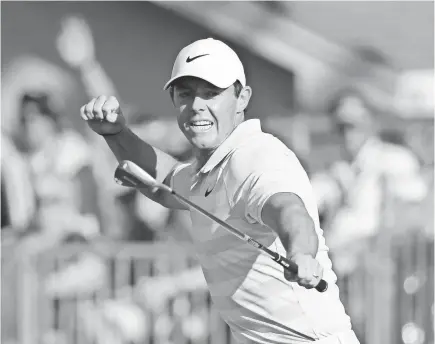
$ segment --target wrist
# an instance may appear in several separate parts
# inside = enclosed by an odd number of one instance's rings
[[[101,134],[99,135],[105,138],[113,138],[117,137],[122,134],[125,130],[126,126],[123,126],[119,131],[112,133],[107,133]]]

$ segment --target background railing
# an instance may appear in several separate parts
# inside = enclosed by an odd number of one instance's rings
[[[42,343],[56,342],[69,343],[148,343],[212,343],[216,344],[231,343],[228,329],[211,305],[208,291],[198,291],[181,293],[168,301],[163,308],[157,313],[147,309],[147,305],[138,301],[140,276],[154,277],[169,274],[196,266],[195,258],[184,250],[170,244],[148,244],[122,243],[112,244],[98,243],[92,248],[74,245],[52,251],[31,259],[21,261],[17,270],[17,275],[21,288],[18,292],[18,324],[20,344],[35,343],[35,337]],[[44,292],[45,280],[49,272],[60,271],[65,263],[78,255],[91,253],[103,258],[108,271],[107,282],[96,291],[83,296],[65,297],[58,299],[47,296]],[[131,323],[124,326],[121,316]]]
[[[136,297],[132,286],[137,285],[140,277],[168,274],[197,265],[195,259],[190,253],[170,244],[144,244],[126,243],[112,244],[98,243],[91,250],[103,257],[108,269],[107,283],[96,292],[80,297],[53,299],[44,294],[44,281],[49,273],[61,269],[65,262],[78,254],[91,251],[81,246],[69,246],[30,258],[20,259],[14,270],[17,283],[16,298],[17,311],[15,315],[18,333],[18,342],[22,344],[45,343],[99,343],[96,338],[106,331],[106,339],[111,338],[113,343],[126,343],[125,339],[117,339],[116,331],[127,331],[138,338],[137,343],[209,343],[216,344],[231,343],[231,337],[228,329],[211,306],[208,291],[182,293],[171,299],[159,313],[148,312],[146,308]],[[378,344],[383,343],[428,344],[434,342],[433,315],[434,267],[433,263],[434,242],[420,231],[414,230],[392,237],[387,244],[380,239],[373,243],[372,250],[366,254],[352,274],[339,277],[341,298],[352,319],[354,327],[362,343]],[[130,319],[131,329],[119,329],[113,312]],[[4,261],[12,252],[6,247],[2,249]],[[112,329],[114,334],[108,334],[108,329]],[[109,300],[117,300],[117,305]],[[87,323],[91,318],[92,324]]]
[[[348,276],[339,276],[338,283],[342,300],[348,313],[352,319],[353,326],[361,342],[373,344],[388,343],[398,343],[413,344],[434,343],[434,322],[433,314],[434,292],[434,242],[420,232],[409,232],[392,239],[386,251],[375,250],[368,252],[359,263],[358,267]],[[379,243],[375,242],[372,246],[374,250]]]

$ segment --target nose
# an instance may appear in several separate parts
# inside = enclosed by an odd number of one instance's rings
[[[193,111],[196,112],[201,112],[205,110],[206,109],[205,100],[199,96],[197,95],[195,95],[192,102],[192,106],[191,106]]]

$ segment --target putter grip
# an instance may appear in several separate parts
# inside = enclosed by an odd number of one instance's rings
[[[281,265],[287,270],[292,273],[297,273],[298,268],[297,267],[296,265],[287,259],[281,256],[280,255],[280,259],[276,261]],[[315,288],[317,291],[321,292],[325,292],[328,288],[328,284],[325,280],[321,279]]]

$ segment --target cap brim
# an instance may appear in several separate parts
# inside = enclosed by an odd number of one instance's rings
[[[167,90],[171,85],[174,81],[183,77],[193,77],[201,79],[206,81],[215,86],[219,88],[225,89],[231,86],[237,79],[233,81],[225,81],[227,82],[220,80],[212,80],[212,78],[208,78],[203,75],[196,75],[193,73],[184,73],[186,74],[181,74],[174,77],[169,80],[165,85],[163,89],[163,90]]]

